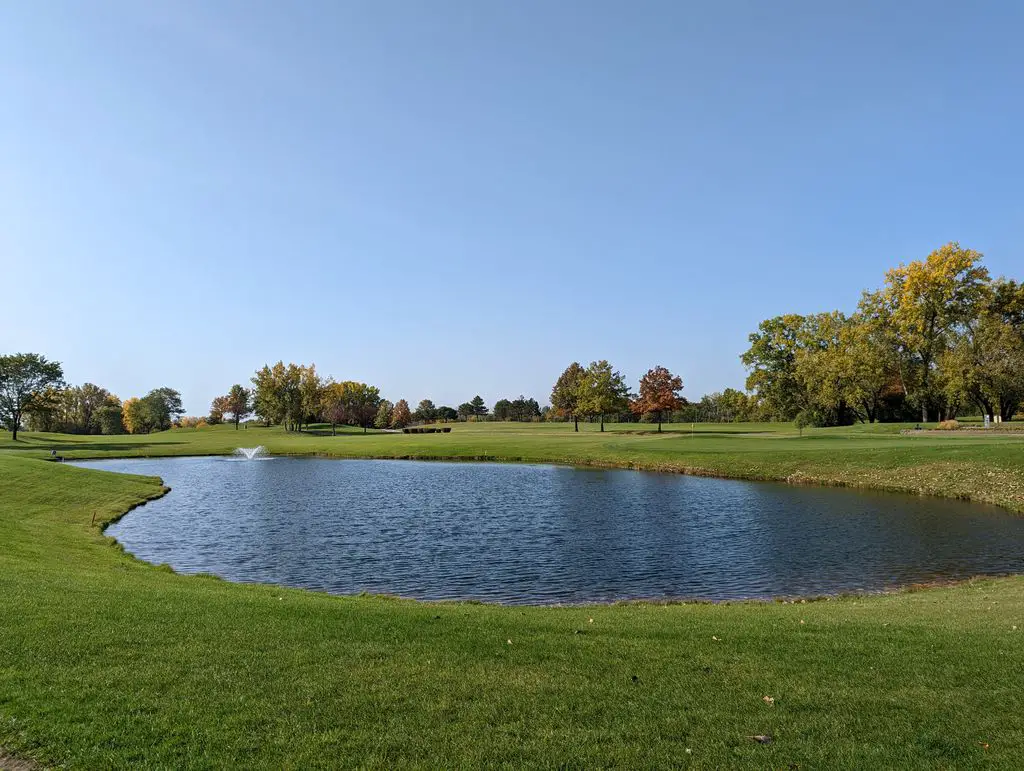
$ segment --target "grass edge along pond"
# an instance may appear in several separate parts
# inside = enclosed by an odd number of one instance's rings
[[[0,554],[0,592],[5,610],[0,635],[0,746],[46,764],[86,767],[169,766],[476,766],[480,765],[846,767],[1016,766],[1024,746],[1024,578],[977,580],[953,587],[806,603],[644,604],[554,608],[411,602],[378,597],[343,597],[180,575],[135,560],[111,545],[98,526],[164,491],[159,480],[38,462],[53,437],[26,437],[27,451],[0,452],[0,519],[6,539]],[[396,439],[395,455],[486,457],[504,443],[511,459],[542,460],[536,447],[547,442],[559,456],[570,446],[596,463],[669,461],[709,469],[712,460],[744,470],[746,442],[764,443],[762,467],[774,473],[849,468],[912,470],[923,462],[997,468],[1019,481],[1021,445],[1013,440],[950,442],[850,432],[828,437],[819,458],[814,438],[792,451],[786,438],[709,436],[703,440],[611,434],[577,443],[500,429],[470,432],[443,453],[430,444],[458,434],[378,437],[364,451]],[[265,444],[272,452],[323,451],[327,438],[249,432],[244,443],[222,430],[117,441],[120,447],[78,449],[83,454],[210,454],[220,445]],[[336,443],[356,457],[360,438],[348,435]],[[76,437],[76,443],[105,444],[94,437]]]

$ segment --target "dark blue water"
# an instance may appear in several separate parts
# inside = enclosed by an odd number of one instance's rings
[[[108,530],[135,556],[185,572],[211,572],[235,581],[265,582],[339,593],[387,593],[423,599],[469,598],[507,603],[570,603],[635,598],[756,598],[878,590],[915,582],[1024,571],[1024,520],[991,507],[925,498],[614,470],[590,470],[538,465],[276,458],[260,462],[213,458],[94,461],[89,467],[163,477],[172,493],[135,511]]]

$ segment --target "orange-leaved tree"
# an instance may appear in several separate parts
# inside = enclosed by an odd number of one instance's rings
[[[683,387],[682,379],[670,372],[666,367],[656,366],[641,377],[639,395],[631,404],[632,411],[638,414],[656,413],[658,417],[658,431],[661,432],[665,413],[678,409],[683,405],[683,401],[679,394]]]

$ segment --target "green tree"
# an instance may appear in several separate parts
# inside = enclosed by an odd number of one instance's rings
[[[97,409],[95,416],[101,433],[105,435],[118,435],[124,432],[122,409],[120,401],[115,397],[111,395],[107,399],[106,403]]]
[[[378,408],[374,421],[374,426],[379,429],[388,429],[391,425],[391,417],[394,406],[389,400],[382,400]]]
[[[100,433],[100,428],[95,418],[96,410],[105,405],[110,394],[107,390],[92,383],[86,383],[79,387],[68,389],[66,393],[70,396],[71,404],[70,427],[76,432],[89,434]]]
[[[553,409],[560,415],[573,421],[574,425],[574,431],[579,432],[578,423],[581,412],[579,408],[580,389],[586,373],[583,367],[577,362],[573,362],[561,374],[553,387],[550,399]]]
[[[473,409],[473,414],[477,417],[483,417],[487,415],[489,411],[483,399],[480,395],[477,395],[469,402]]]
[[[630,392],[624,378],[620,373],[614,370],[607,360],[599,360],[591,363],[579,384],[579,393],[576,407],[578,414],[586,416],[600,416],[600,430],[604,432],[604,423],[606,414],[626,412],[629,408]]]
[[[510,401],[510,406],[509,415],[510,419],[522,422],[528,422],[541,415],[540,407],[535,399],[520,395],[517,399]]]
[[[854,422],[854,414],[849,404],[852,386],[852,371],[849,365],[849,354],[841,343],[842,336],[848,324],[846,316],[839,311],[805,316],[797,337],[796,360],[796,378],[800,387],[802,412],[817,425],[826,426],[846,425]]]
[[[493,415],[496,420],[503,421],[510,420],[512,415],[512,403],[507,399],[500,399],[494,404]]]
[[[785,314],[760,322],[757,332],[749,335],[750,348],[741,356],[741,360],[751,371],[746,381],[746,390],[756,392],[767,408],[778,420],[790,420],[807,405],[806,392],[799,379],[796,372],[797,355],[801,342],[801,332],[806,323],[806,317],[796,314]]]
[[[442,406],[437,407],[436,415],[436,419],[446,423],[450,421],[458,420],[459,414],[455,409],[448,406]]]
[[[422,399],[413,414],[413,418],[418,421],[425,423],[429,423],[434,421],[436,416],[436,408],[431,399]]]
[[[644,414],[653,413],[657,415],[658,432],[662,432],[662,424],[665,414],[677,409],[683,404],[679,393],[684,386],[681,377],[673,374],[666,368],[659,365],[651,369],[641,378],[638,398],[631,403],[631,408],[635,413]]]
[[[31,353],[18,353],[0,357],[0,419],[12,434],[12,439],[17,441],[17,433],[26,411],[32,408],[33,402],[50,388],[57,388],[63,386],[63,372],[60,363],[49,361],[42,355]]]
[[[141,399],[142,423],[148,430],[164,430],[169,429],[173,421],[184,412],[179,392],[169,387],[162,387],[151,391]]]

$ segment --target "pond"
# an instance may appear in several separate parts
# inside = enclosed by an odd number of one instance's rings
[[[911,583],[1024,571],[1024,519],[987,506],[927,498],[617,470],[599,470],[543,465],[278,458],[248,461],[223,458],[115,459],[77,464],[106,470],[160,476],[173,492],[132,512],[107,530],[133,555],[153,563],[168,563],[180,572],[208,572],[236,581],[271,583],[344,594],[371,592],[430,600],[473,599],[505,603],[551,604],[665,598],[722,600],[875,591]]]

